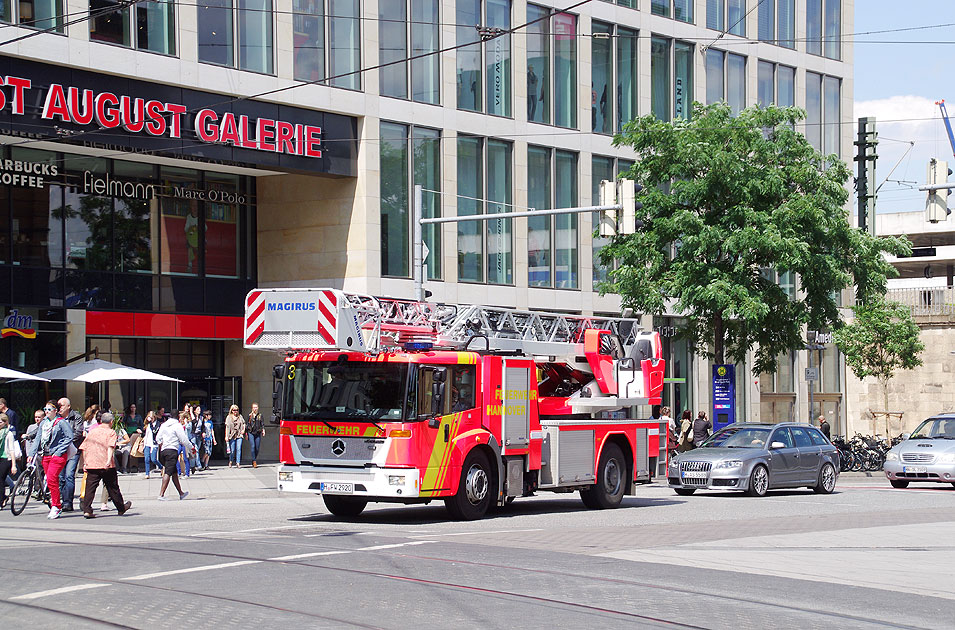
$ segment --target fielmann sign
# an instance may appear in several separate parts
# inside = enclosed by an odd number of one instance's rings
[[[274,168],[355,175],[357,119],[348,116],[255,101],[233,101],[232,97],[36,63],[0,57],[0,131],[5,128],[14,134],[39,137],[54,136],[63,141],[153,151]]]

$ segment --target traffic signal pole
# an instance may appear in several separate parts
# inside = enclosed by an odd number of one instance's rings
[[[415,300],[424,301],[424,265],[425,261],[423,237],[423,225],[520,218],[525,218],[569,214],[578,214],[615,211],[627,214],[642,206],[627,207],[623,203],[617,204],[577,207],[556,209],[519,211],[503,213],[486,213],[482,214],[446,217],[423,218],[422,213],[423,187],[415,184],[414,191],[413,226],[414,233],[413,256],[413,274],[415,289]],[[633,196],[626,201],[633,202]]]

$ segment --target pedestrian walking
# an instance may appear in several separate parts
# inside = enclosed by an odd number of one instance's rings
[[[70,455],[60,475],[60,493],[62,500],[62,512],[74,512],[74,503],[76,476],[81,452],[79,448],[84,438],[84,421],[81,415],[72,409],[70,399],[65,397],[57,400],[58,413],[70,426],[73,444],[74,448],[70,450]]]
[[[142,431],[143,449],[145,472],[145,478],[149,480],[150,476],[151,465],[159,469],[158,454],[158,449],[156,441],[156,433],[159,427],[159,424],[153,411],[149,411],[144,421],[144,425]]]
[[[678,450],[681,452],[685,452],[693,449],[693,431],[692,414],[690,410],[684,410],[681,417]]]
[[[213,452],[213,448],[217,443],[214,432],[214,427],[211,410],[206,409],[203,413],[203,431],[202,435],[203,441],[203,447],[202,466],[203,470],[208,470],[209,466],[209,461]]]
[[[694,447],[698,447],[711,435],[712,423],[707,417],[706,412],[700,411],[693,423],[693,438]]]
[[[0,412],[0,482],[0,509],[6,504],[6,480],[9,475],[15,476],[17,472],[15,431],[11,428],[8,414]]]
[[[239,412],[239,407],[236,405],[232,405],[230,411],[225,420],[225,436],[227,444],[227,450],[229,457],[229,467],[231,468],[234,464],[236,468],[241,468],[241,459],[242,437],[246,431],[246,426],[244,418]]]
[[[179,415],[179,421],[184,433],[187,437],[187,442],[179,444],[179,457],[177,465],[177,473],[181,474],[184,467],[186,477],[191,477],[191,452],[193,445],[189,436],[190,432],[191,412],[189,405],[185,405],[184,409]]]
[[[180,421],[174,418],[168,418],[160,427],[156,436],[156,440],[159,446],[159,460],[163,467],[163,472],[159,500],[170,500],[164,495],[171,479],[174,486],[179,493],[180,501],[190,494],[182,490],[177,470],[180,448],[191,444]]]
[[[8,424],[15,439],[19,438],[20,433],[18,432],[22,429],[25,430],[25,427],[20,427],[18,414],[12,408],[8,407],[7,402],[5,398],[0,397],[0,413],[6,414],[8,418]]]
[[[826,439],[831,441],[830,433],[831,429],[830,425],[823,415],[820,415],[818,418],[819,427]]]
[[[53,519],[59,518],[62,511],[61,486],[61,474],[66,467],[71,455],[74,437],[71,425],[62,415],[57,413],[57,403],[51,400],[44,407],[45,418],[40,425],[39,432],[39,439],[34,441],[34,449],[30,455],[40,452],[42,456],[42,466],[45,473],[51,500],[51,508],[48,518]],[[68,403],[65,408],[70,409]]]
[[[93,427],[81,446],[84,456],[85,485],[83,489],[81,508],[85,518],[90,519],[95,517],[92,508],[93,499],[100,481],[104,483],[105,489],[117,510],[117,515],[124,515],[132,506],[131,501],[125,501],[120,490],[115,462],[116,450],[119,441],[117,433],[110,425],[117,420],[113,420],[109,423],[103,422]],[[104,413],[104,418],[112,415]]]
[[[257,459],[262,439],[266,434],[264,422],[257,403],[253,403],[251,409],[246,426],[246,436],[250,446],[250,452],[253,468],[257,468]]]

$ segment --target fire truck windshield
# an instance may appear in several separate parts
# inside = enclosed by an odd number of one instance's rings
[[[400,421],[404,414],[409,366],[401,363],[373,363],[357,362],[297,362],[288,365],[285,392],[284,418],[297,420],[335,420]]]

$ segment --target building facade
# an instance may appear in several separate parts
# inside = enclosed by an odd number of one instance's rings
[[[100,357],[178,376],[183,385],[111,383],[106,393],[71,383],[64,390],[85,404],[106,394],[115,408],[135,401],[141,409],[193,400],[219,413],[235,399],[246,410],[253,400],[269,406],[273,356],[243,351],[241,343],[243,296],[251,286],[328,286],[377,295],[413,297],[411,206],[414,186],[422,185],[425,217],[596,204],[599,182],[627,170],[635,154],[611,142],[626,121],[650,113],[668,119],[688,116],[692,102],[727,101],[734,110],[755,104],[797,105],[808,110],[805,134],[820,151],[851,157],[852,46],[853,0],[636,0],[573,2],[506,0],[150,0],[129,6],[104,0],[33,0],[10,7],[1,16],[10,42],[0,48],[5,98],[0,116],[4,147],[0,210],[0,303],[38,323],[36,339],[14,336],[0,341],[2,363],[35,372],[96,349]],[[593,236],[595,217],[575,215],[453,224],[425,229],[427,288],[437,301],[601,314],[619,313],[619,300],[595,288],[607,272],[595,260],[602,242]],[[753,376],[741,365],[736,407],[751,418],[808,419],[807,383],[798,375],[807,358],[796,352],[776,375]],[[675,408],[709,408],[709,368],[680,337],[678,316],[644,319],[665,334],[671,368],[666,397]],[[844,418],[838,356],[828,359],[834,376],[817,391],[823,411]],[[40,387],[20,385],[3,390],[22,408],[44,393]]]

